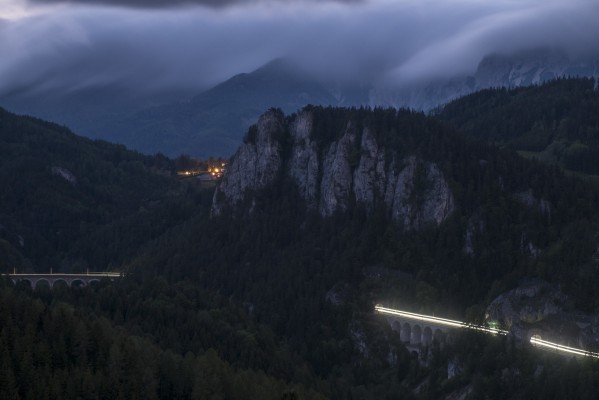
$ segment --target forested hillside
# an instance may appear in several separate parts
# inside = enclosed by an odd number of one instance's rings
[[[500,88],[484,90],[461,98],[448,104],[435,114],[469,135],[483,140],[505,145],[546,162],[556,163],[570,170],[596,175],[599,171],[599,93],[595,79],[557,79],[540,85],[513,89]]]
[[[391,399],[400,398],[442,398],[464,394],[474,398],[592,398],[597,389],[598,364],[590,361],[568,361],[507,338],[459,334],[442,346],[437,341],[419,355],[410,354],[384,319],[372,313],[375,302],[482,323],[487,305],[500,294],[534,278],[559,287],[568,300],[563,303],[564,312],[596,314],[599,305],[597,265],[599,188],[563,173],[559,168],[519,157],[514,151],[475,140],[426,115],[406,110],[307,108],[286,117],[280,110],[270,110],[247,134],[213,200],[212,193],[167,177],[171,161],[162,157],[145,157],[105,143],[90,142],[54,125],[5,113],[1,117],[3,162],[11,172],[2,178],[11,189],[2,198],[4,259],[15,258],[26,268],[43,268],[46,261],[65,271],[94,266],[129,271],[125,279],[84,287],[29,288],[25,282],[14,285],[7,279],[0,283],[0,394],[8,398],[274,398]],[[22,233],[33,232],[46,247],[26,248],[29,239]],[[445,205],[442,215],[434,211],[440,198]],[[20,167],[28,174],[18,181]]]
[[[191,215],[193,196],[185,197],[183,188],[172,176],[173,162],[163,156],[145,156],[116,145],[101,141],[93,141],[77,136],[64,127],[28,117],[20,117],[0,109],[0,184],[3,188],[0,193],[0,267],[3,272],[13,269],[47,271],[51,269],[65,271],[105,270],[121,264],[136,253],[137,247]]]
[[[373,303],[381,301],[421,311],[482,322],[485,306],[503,291],[516,287],[522,279],[541,278],[560,285],[572,300],[569,310],[597,311],[595,262],[597,189],[577,179],[568,178],[558,169],[520,158],[516,153],[473,141],[419,113],[405,111],[328,109],[313,106],[302,111],[313,116],[308,138],[296,143],[292,132],[299,117],[275,111],[265,114],[265,121],[249,131],[245,144],[230,164],[228,181],[239,182],[232,174],[237,173],[246,178],[254,172],[262,184],[273,177],[265,186],[249,184],[240,202],[219,203],[219,216],[183,225],[180,233],[167,234],[135,263],[138,269],[164,274],[176,280],[189,278],[247,305],[248,315],[267,325],[292,346],[337,393],[343,386],[353,387],[350,392],[361,393],[355,385],[365,385],[369,393],[384,393],[394,387],[406,389],[429,374],[404,361],[390,362],[385,354],[396,352],[400,360],[403,353],[381,334],[386,330],[371,314]],[[349,126],[356,127],[354,144],[347,148],[348,164],[354,173],[365,155],[359,146],[363,127],[371,130],[382,152],[402,158],[414,156],[438,165],[455,199],[455,210],[441,225],[406,231],[390,217],[381,198],[372,209],[350,197],[346,207],[325,218],[305,199],[293,175],[291,161],[297,154],[295,145],[315,146],[315,153],[322,156],[316,175],[319,183],[325,182],[327,155],[343,141]],[[434,377],[439,380],[430,390],[449,390],[446,372]],[[427,193],[425,178],[413,196],[414,202]],[[498,387],[496,393],[518,393],[516,388]],[[502,355],[505,350],[500,343],[492,351]],[[261,159],[260,147],[266,152],[271,158]],[[395,369],[396,380],[385,375]],[[447,363],[440,358],[435,368]]]
[[[389,193],[374,193],[374,208],[345,192],[334,200],[340,205],[348,201],[329,218],[321,218],[323,209],[314,210],[298,191],[292,161],[306,139],[293,139],[292,129],[301,116],[278,117],[280,124],[263,136],[272,135],[271,149],[279,145],[281,159],[278,169],[260,176],[272,176],[273,180],[262,189],[257,186],[249,186],[240,206],[232,208],[244,214],[250,223],[224,215],[225,224],[218,219],[210,220],[216,225],[209,231],[217,232],[220,226],[230,235],[229,223],[238,224],[239,237],[229,241],[237,249],[246,239],[257,240],[256,244],[240,251],[239,257],[253,255],[261,259],[271,252],[286,254],[292,248],[297,257],[278,261],[282,266],[305,257],[307,265],[313,265],[324,258],[323,269],[314,266],[315,271],[326,271],[332,261],[338,264],[332,271],[345,279],[358,278],[365,266],[380,264],[420,276],[446,293],[447,298],[438,303],[447,304],[452,297],[464,305],[472,304],[484,298],[491,286],[515,277],[530,275],[558,280],[564,285],[571,285],[571,293],[577,297],[586,293],[593,298],[581,298],[581,304],[595,304],[589,280],[578,268],[591,263],[596,247],[594,233],[596,226],[597,189],[579,180],[566,177],[559,169],[521,158],[515,153],[469,139],[422,114],[405,111],[333,109],[316,107],[304,109],[313,118],[310,133],[317,153],[322,155],[316,175],[320,181],[316,185],[321,194],[327,190],[324,177],[329,165],[334,169],[346,166],[353,172],[350,176],[356,186],[356,172],[368,156],[360,138],[370,131],[378,144],[379,154],[391,155],[383,163],[399,170],[401,165],[397,160],[415,157],[438,167],[453,197],[453,211],[438,225],[404,226],[388,217],[388,208],[382,197]],[[417,213],[419,205],[438,193],[426,189],[432,183],[417,166],[407,206]],[[234,171],[243,154],[252,154],[251,139],[258,133],[249,130],[247,151],[240,151],[229,168]],[[352,132],[357,136],[344,152],[332,153]],[[218,249],[228,243],[210,244]],[[331,252],[328,256],[317,256],[321,252]],[[339,187],[343,180],[339,179],[333,182]],[[330,154],[336,157],[331,165]],[[339,162],[345,156],[347,163]]]

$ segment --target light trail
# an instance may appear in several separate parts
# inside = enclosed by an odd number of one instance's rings
[[[394,309],[384,307],[380,305],[375,305],[375,311],[382,314],[390,315],[421,322],[428,322],[434,324],[457,328],[464,328],[479,331],[496,335],[500,335],[507,336],[509,331],[477,325],[455,320],[420,314]],[[540,337],[534,335],[529,339],[532,345],[554,350],[574,355],[591,357],[599,359],[599,353],[584,350],[555,343],[540,339]]]
[[[596,358],[599,358],[599,353],[592,352],[581,349],[571,347],[562,345],[555,343],[543,340],[533,335],[530,339],[530,343],[535,346],[539,346],[558,351],[576,355],[585,356]]]
[[[397,316],[408,319],[427,322],[440,325],[458,328],[464,328],[483,332],[498,335],[507,335],[509,331],[493,328],[467,323],[460,321],[437,317],[425,315],[399,310],[387,308],[380,305],[375,305],[375,311],[384,314]]]

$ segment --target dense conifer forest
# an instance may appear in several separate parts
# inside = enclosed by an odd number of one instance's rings
[[[387,217],[383,203],[369,211],[358,203],[325,219],[307,206],[292,182],[282,174],[270,185],[239,204],[228,207],[218,216],[211,215],[213,189],[175,178],[175,162],[159,155],[145,156],[116,145],[79,138],[63,127],[0,111],[0,184],[7,189],[0,193],[0,271],[57,271],[114,270],[128,273],[123,279],[84,286],[32,287],[3,278],[0,283],[0,398],[29,399],[256,399],[380,399],[441,398],[462,393],[470,398],[594,398],[599,386],[599,363],[588,359],[572,359],[534,349],[509,337],[489,337],[471,333],[456,334],[449,343],[434,343],[420,357],[407,350],[385,320],[372,312],[376,302],[474,322],[481,321],[488,302],[526,279],[541,279],[560,286],[571,300],[571,309],[595,314],[599,307],[597,263],[599,189],[592,181],[566,173],[562,167],[585,172],[589,171],[519,156],[518,135],[504,136],[511,106],[497,106],[518,99],[517,109],[529,107],[529,118],[544,119],[539,99],[556,102],[557,115],[591,106],[595,94],[592,80],[560,80],[529,89],[484,91],[453,103],[433,118],[413,111],[310,108],[315,118],[313,136],[322,150],[341,135],[348,120],[373,130],[389,152],[422,157],[439,165],[455,197],[456,209],[440,226],[406,233]],[[596,123],[589,111],[569,116],[571,124],[579,118],[590,138]],[[465,250],[467,231],[477,226],[470,252]],[[282,147],[288,146],[288,132],[282,131],[279,139]],[[496,135],[476,136],[483,125]],[[514,123],[521,123],[514,108]],[[251,128],[245,141],[253,141]],[[508,145],[499,147],[487,140]]]
[[[502,88],[483,90],[451,102],[435,113],[440,118],[447,121],[462,131],[475,137],[508,146],[529,157],[534,157],[547,162],[558,164],[569,170],[595,175],[599,174],[599,92],[595,79],[567,79],[563,78],[548,82],[543,85],[510,89]]]

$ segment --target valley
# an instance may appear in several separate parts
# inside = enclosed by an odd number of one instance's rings
[[[599,2],[586,0],[455,1],[381,0],[0,0],[0,400],[596,400],[599,386]]]

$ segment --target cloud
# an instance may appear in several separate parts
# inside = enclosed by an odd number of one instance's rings
[[[83,2],[80,0],[28,0],[34,4],[68,4],[81,5],[82,3],[104,5],[131,8],[171,8],[194,5],[215,8],[223,8],[235,5],[243,5],[263,3],[269,2],[266,0],[90,0]],[[271,2],[277,2],[281,3],[319,1],[317,0],[271,0]],[[324,0],[327,1],[332,1],[344,3],[355,3],[361,0]]]
[[[511,54],[538,48],[546,48],[559,49],[573,58],[584,56],[599,56],[599,25],[595,22],[599,16],[599,3],[575,0],[570,2],[554,1],[538,2],[530,1],[520,3],[516,6],[508,1],[501,7],[480,15],[460,26],[456,26],[451,35],[429,42],[393,71],[392,75],[400,80],[425,79],[431,76],[452,76],[474,72],[474,68],[483,57],[491,53]]]
[[[154,92],[181,89],[199,91],[239,73],[250,71],[277,57],[288,56],[304,66],[327,76],[362,81],[386,78],[399,81],[467,73],[474,70],[484,55],[497,52],[508,53],[536,47],[560,47],[577,54],[599,51],[599,3],[594,0],[503,0],[487,1],[465,0],[372,0],[359,2],[277,1],[228,1],[229,7],[195,7],[155,9],[63,4],[38,6],[25,1],[0,0],[0,17],[10,15],[0,25],[0,95],[21,90],[76,90],[90,86],[119,85],[141,92]],[[12,14],[4,13],[6,3],[11,5]],[[215,2],[197,0],[196,4],[208,5]],[[35,4],[48,3],[54,0],[36,0]],[[148,0],[138,4],[150,4],[155,0]]]

